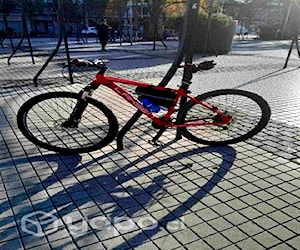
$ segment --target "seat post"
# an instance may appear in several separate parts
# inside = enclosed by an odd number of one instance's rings
[[[98,73],[96,74],[99,74],[104,75],[104,74],[107,70],[108,68],[105,66],[100,66],[102,67],[98,67],[100,68]]]

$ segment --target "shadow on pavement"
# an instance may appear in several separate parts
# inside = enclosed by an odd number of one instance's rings
[[[295,69],[286,70],[288,71],[283,71],[283,69],[276,70],[272,72],[257,78],[241,84],[233,88],[235,88],[235,89],[243,87],[251,84],[254,83],[265,80],[269,78],[276,77],[280,75],[286,74],[297,70],[300,68],[293,68]]]
[[[252,39],[247,39],[243,40],[235,40],[233,46],[233,51],[237,52],[240,51],[267,51],[271,50],[286,49],[288,52],[289,46],[290,48],[290,43],[288,44],[280,43],[272,41],[267,41]]]
[[[129,169],[144,161],[155,154],[172,145],[173,142],[169,142],[144,155],[122,167],[117,167],[110,173],[104,169],[106,171],[102,175],[65,186],[63,190],[59,191],[40,201],[36,201],[32,208],[30,204],[21,207],[17,213],[9,218],[1,217],[1,214],[10,209],[11,204],[17,205],[22,204],[26,200],[53,185],[63,183],[65,178],[73,175],[73,174],[117,153],[111,152],[85,163],[81,162],[81,156],[68,156],[56,154],[51,154],[44,156],[37,156],[18,159],[4,163],[2,167],[17,166],[21,164],[30,162],[32,164],[40,162],[56,163],[58,167],[52,174],[37,184],[30,187],[22,194],[0,204],[1,209],[0,218],[0,225],[6,224],[8,220],[16,220],[19,227],[21,218],[27,214],[32,213],[33,217],[41,222],[41,218],[34,211],[43,211],[63,220],[66,228],[75,227],[81,224],[86,218],[80,214],[78,209],[90,201],[95,202],[102,212],[94,214],[93,216],[103,215],[110,223],[97,228],[97,234],[100,240],[111,237],[106,235],[115,233],[122,234],[123,232],[119,232],[122,228],[121,222],[112,226],[111,222],[116,218],[120,218],[124,217],[129,218],[134,217],[152,205],[163,197],[166,181],[171,174],[185,174],[181,172],[192,167],[192,164],[184,164],[181,166],[171,167],[168,165],[181,159],[188,159],[193,156],[205,153],[215,153],[220,154],[222,161],[212,175],[203,186],[181,204],[174,208],[166,215],[159,219],[156,227],[145,231],[147,238],[143,233],[139,233],[126,240],[130,246],[136,246],[140,245],[163,229],[168,228],[168,223],[181,216],[190,208],[196,204],[216,186],[222,179],[230,169],[236,157],[236,152],[233,148],[228,146],[220,147],[204,147],[177,153],[165,159],[152,163],[140,168]],[[128,181],[132,181],[144,174],[149,172],[154,169],[158,169],[164,166],[171,169],[168,173],[155,176],[147,187],[135,186],[124,187],[123,185]],[[88,233],[82,233],[71,235],[76,241],[86,237],[91,230],[89,229]],[[43,223],[43,231],[51,231],[53,220],[47,223]],[[3,241],[10,233],[10,228],[2,230],[0,237]],[[34,240],[40,237],[24,233],[20,227],[19,233],[26,235],[29,239]],[[65,216],[72,216],[71,224],[66,223]],[[127,243],[122,243],[115,249],[123,249]],[[30,225],[29,229],[35,230],[34,225]],[[5,249],[7,243],[5,242],[1,247]],[[114,231],[106,231],[109,229]]]

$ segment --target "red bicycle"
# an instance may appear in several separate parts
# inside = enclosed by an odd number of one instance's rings
[[[81,153],[93,151],[103,147],[113,141],[118,132],[118,122],[111,110],[102,103],[92,98],[93,92],[100,86],[108,87],[122,98],[137,108],[151,120],[155,128],[159,128],[162,132],[168,128],[176,128],[181,135],[195,142],[208,145],[220,145],[236,143],[248,139],[262,130],[267,124],[270,118],[270,107],[262,97],[250,92],[234,89],[223,89],[210,92],[194,97],[189,94],[188,88],[191,83],[183,81],[178,89],[155,86],[135,81],[105,75],[107,68],[103,61],[93,65],[99,69],[95,79],[78,93],[66,92],[52,92],[39,95],[32,98],[22,105],[18,113],[17,118],[19,129],[29,140],[37,145],[53,151],[64,153]],[[192,73],[213,68],[215,64],[211,61],[206,61],[202,63],[182,66]],[[136,97],[120,85],[135,86]],[[181,98],[186,101],[184,105],[179,105]],[[158,112],[160,108],[163,112]]]

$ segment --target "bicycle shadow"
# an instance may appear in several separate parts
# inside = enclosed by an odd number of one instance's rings
[[[267,79],[283,75],[283,74],[287,74],[291,72],[295,71],[299,69],[299,67],[297,68],[295,68],[284,71],[283,69],[279,69],[262,76],[259,77],[234,87],[234,89],[238,89],[239,88],[244,87],[251,84],[266,80]]]
[[[158,220],[158,226],[153,229],[145,231],[147,237],[151,238],[160,231],[164,229],[170,230],[168,226],[170,222],[174,221],[174,218],[182,216],[192,207],[208,194],[224,177],[228,171],[229,171],[236,156],[236,151],[232,148],[227,146],[225,150],[225,154],[222,153],[222,150],[219,151],[214,148],[210,147],[204,148],[191,152],[187,152],[183,154],[185,158],[193,155],[206,152],[211,152],[209,153],[217,152],[222,154],[223,160],[218,169],[206,183],[197,191],[193,194],[179,206],[170,211],[169,213]],[[126,248],[128,243],[131,246],[137,246],[142,244],[148,239],[144,237],[144,232],[140,232],[140,233],[127,240],[127,243],[121,244],[112,249],[122,249]],[[163,180],[167,178],[167,175],[161,180],[161,184],[163,184]],[[156,167],[161,166],[158,162]],[[172,162],[171,158],[168,163]],[[186,167],[181,168],[185,169]],[[221,149],[221,147],[218,148]]]
[[[121,168],[117,167],[111,173],[107,172],[99,176],[76,183],[68,186],[63,190],[55,193],[48,198],[34,204],[34,209],[48,212],[57,217],[62,218],[69,215],[81,207],[92,201],[96,203],[105,217],[110,221],[123,216],[134,217],[151,205],[162,196],[164,188],[170,174],[175,172],[180,174],[184,170],[191,167],[191,165],[178,166],[167,174],[158,174],[147,187],[135,186],[131,186],[125,187],[127,182],[133,181],[155,169],[165,166],[169,167],[172,163],[176,162],[180,159],[188,159],[193,156],[205,153],[219,153],[222,159],[222,163],[218,165],[218,169],[204,185],[188,199],[168,214],[158,221],[158,227],[147,231],[148,237],[152,237],[161,230],[166,227],[168,223],[174,220],[174,215],[181,216],[186,211],[202,199],[226,175],[235,159],[236,153],[232,147],[204,147],[177,153],[166,159],[152,163],[147,166],[128,171],[133,167],[143,162],[155,154],[172,145],[173,141],[149,152],[141,157],[130,162]],[[0,207],[4,207],[0,214],[5,212],[5,206],[8,210],[10,204],[19,204],[23,201],[46,189],[56,183],[60,183],[69,176],[102,160],[115,154],[115,152],[110,152],[107,154],[96,158],[85,163],[81,162],[82,158],[79,156],[67,157],[63,155],[53,154],[45,156],[28,157],[31,164],[39,161],[56,162],[58,166],[55,172],[54,172],[39,184],[35,185],[27,190],[25,194],[13,198],[8,202],[1,203]],[[140,233],[126,241],[130,244],[140,245],[146,240]],[[83,189],[82,195],[91,188],[97,192],[76,200],[71,195]],[[101,240],[111,236],[112,232],[104,229],[96,233]],[[15,218],[19,219],[30,212],[26,206],[19,210]],[[20,159],[12,163],[16,165],[24,163],[26,159]],[[51,228],[51,223],[43,225],[45,232]],[[86,234],[82,235],[72,236],[77,240],[85,238]],[[7,223],[7,218],[1,218],[0,225]],[[83,217],[79,216],[73,223],[80,223]],[[8,229],[0,233],[4,236],[10,233]],[[124,247],[125,243],[116,247],[119,249]],[[147,194],[141,200],[141,193]],[[119,225],[114,225],[114,233]],[[34,240],[37,236],[27,236]],[[120,197],[120,193],[126,194]],[[99,216],[99,214],[93,214],[93,216]]]

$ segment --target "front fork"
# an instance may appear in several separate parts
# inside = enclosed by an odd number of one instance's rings
[[[94,84],[92,83],[84,87],[78,94],[80,97],[77,102],[72,112],[67,120],[62,123],[62,127],[67,128],[77,128],[80,121],[82,117],[82,115],[88,105],[87,97],[91,97],[93,93],[99,86]]]

